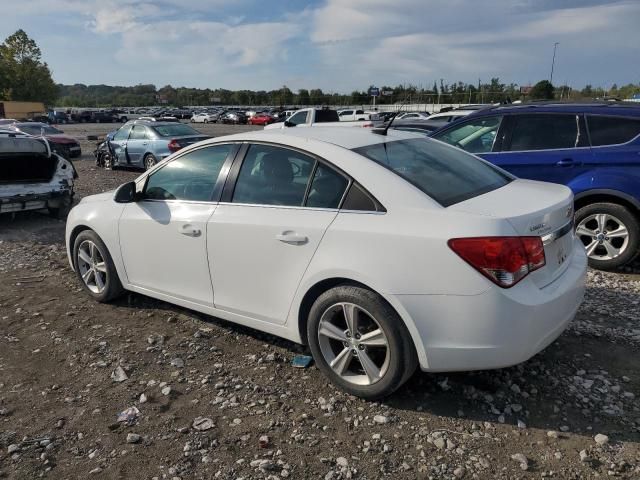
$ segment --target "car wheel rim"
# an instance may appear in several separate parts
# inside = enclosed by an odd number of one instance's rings
[[[100,294],[105,290],[107,281],[107,267],[103,257],[95,243],[89,240],[85,240],[80,245],[78,249],[77,262],[79,272],[86,287],[92,292],[96,294]]]
[[[152,168],[155,164],[155,162],[153,158],[151,157],[147,157],[145,163],[146,170]]]
[[[625,224],[615,216],[609,214],[599,213],[587,216],[579,223],[576,229],[576,234],[585,247],[587,255],[590,259],[605,261],[615,259],[625,252],[629,243],[629,232]]]
[[[357,305],[349,302],[341,302],[333,305],[324,312],[320,320],[318,330],[318,338],[320,349],[324,359],[332,370],[344,380],[355,385],[372,385],[381,380],[387,372],[390,360],[389,343],[384,331],[373,315]]]

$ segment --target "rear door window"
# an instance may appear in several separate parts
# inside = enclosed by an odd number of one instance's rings
[[[587,119],[592,145],[597,146],[611,145],[627,143],[640,135],[640,118],[636,119],[610,116],[592,115],[588,115]]]
[[[256,144],[251,145],[242,164],[234,190],[232,203],[267,205],[296,206],[303,206],[308,183],[315,165],[315,159],[296,151],[273,146]]]
[[[147,138],[147,134],[146,127],[145,127],[141,125],[135,125],[132,130],[129,139],[132,140],[146,140]]]
[[[533,115],[514,115],[510,145],[504,150],[515,151],[529,151],[573,148],[584,145],[584,132],[580,132],[579,125],[580,121],[578,116],[574,114],[535,114]]]

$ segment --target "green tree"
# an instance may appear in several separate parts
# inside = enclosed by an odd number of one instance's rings
[[[310,105],[311,101],[310,98],[310,94],[308,90],[304,89],[299,89],[298,92],[298,96],[297,103],[300,105]]]
[[[24,31],[20,29],[6,39],[0,47],[0,95],[19,101],[41,101],[50,106],[58,97],[58,89],[52,78],[48,65],[42,61],[41,52],[35,41],[30,38]]]
[[[552,84],[547,80],[542,80],[534,85],[531,90],[529,94],[529,98],[535,100],[549,100],[554,98],[554,88]]]

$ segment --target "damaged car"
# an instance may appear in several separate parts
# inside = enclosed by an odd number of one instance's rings
[[[50,215],[56,218],[65,218],[71,207],[74,193],[74,182],[78,175],[71,161],[54,152],[46,139],[31,137],[20,133],[4,130],[0,132],[0,214],[33,210],[48,209]]]

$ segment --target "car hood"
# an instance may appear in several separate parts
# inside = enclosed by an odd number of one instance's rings
[[[112,190],[98,194],[88,196],[81,199],[80,203],[89,203],[104,202],[112,199],[114,194],[115,190]]]

